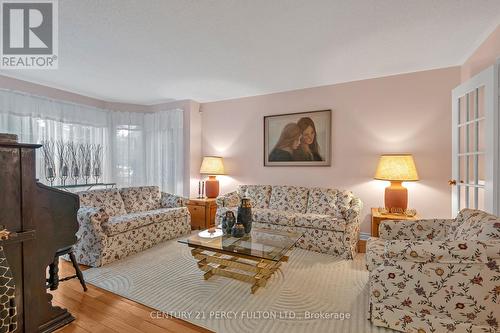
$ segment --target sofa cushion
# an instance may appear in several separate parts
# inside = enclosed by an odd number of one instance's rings
[[[177,208],[165,208],[143,212],[139,212],[116,216],[111,217],[108,221],[102,223],[101,225],[107,236],[111,236],[126,232],[127,231],[139,228],[154,223],[162,223],[172,221],[171,223],[176,223],[172,220],[188,215],[187,208],[183,207]]]
[[[238,193],[241,198],[245,197],[251,200],[252,207],[257,208],[269,208],[269,204],[271,196],[271,185],[240,185],[238,188]]]
[[[295,213],[295,218],[294,225],[300,227],[312,228],[330,230],[339,231],[343,232],[345,229],[345,219],[340,219],[330,215],[308,213],[304,214],[300,213]]]
[[[131,213],[149,211],[161,208],[160,199],[161,201],[161,194],[158,186],[145,186],[143,187],[132,187],[124,188],[120,189],[120,194],[123,200],[127,213]]]
[[[309,189],[304,187],[274,185],[276,186],[272,186],[271,197],[269,208],[284,211],[290,211],[300,213],[304,213],[306,212]]]
[[[306,212],[316,214],[331,215],[338,218],[343,218],[341,210],[337,203],[338,199],[338,190],[334,189],[316,188],[311,188],[309,192],[309,196],[308,201],[307,208]]]
[[[268,223],[286,226],[295,226],[295,213],[291,212],[282,211],[271,209],[260,209],[252,209],[252,220],[255,222],[264,223]]]
[[[472,239],[477,240],[483,240],[500,239],[500,219],[495,216],[479,210],[469,209],[464,209],[459,214],[456,220],[459,224],[456,229],[452,240],[468,240]]]
[[[79,197],[81,206],[85,206],[98,208],[102,208],[109,217],[113,216],[122,215],[127,213],[122,199],[118,190],[119,189],[103,189],[99,190],[95,190],[80,192],[77,193]]]

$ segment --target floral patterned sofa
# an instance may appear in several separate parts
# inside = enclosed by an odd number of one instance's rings
[[[155,186],[135,187],[116,189],[95,190],[78,193],[80,200],[80,207],[78,214],[79,230],[77,234],[78,241],[74,248],[77,261],[81,264],[97,267],[125,257],[151,247],[158,243],[190,233],[190,215],[186,206],[186,199],[181,197],[162,192]]]
[[[370,298],[371,320],[373,324],[405,332],[499,332],[500,310],[500,218],[478,210],[465,209],[460,212],[456,219],[442,220],[438,219],[411,221],[383,221],[380,226],[380,238],[372,238],[367,242],[367,266],[370,271]]]
[[[304,249],[343,257],[351,260],[356,253],[356,245],[359,235],[360,220],[359,216],[362,205],[361,201],[350,192],[333,189],[299,187],[293,186],[263,185],[240,185],[237,190],[217,198],[217,211],[216,218],[219,224],[227,211],[232,210],[236,214],[238,206],[242,197],[250,198],[252,204],[253,226],[263,228],[288,231],[298,231],[305,234],[299,241],[298,246]]]

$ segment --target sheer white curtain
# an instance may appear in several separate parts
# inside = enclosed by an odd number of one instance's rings
[[[108,126],[109,113],[104,110],[82,105],[74,104],[7,90],[0,90],[0,132],[17,134],[20,142],[31,143],[40,143],[47,140],[56,141],[101,144],[106,148],[103,157],[103,180],[114,182],[111,170],[110,130]],[[45,181],[45,176],[43,171],[42,152],[37,151],[37,175],[41,181]]]
[[[145,150],[144,133],[144,120],[145,114],[141,113],[115,112],[110,113],[111,142],[110,146],[113,151],[111,156],[112,162],[112,172],[114,176],[114,180],[119,184],[123,184],[123,186],[130,186],[153,185],[147,183],[145,178],[146,170],[149,167],[146,163],[144,151]]]
[[[172,193],[183,193],[184,162],[183,151],[183,114],[182,110],[175,110],[173,111],[163,111],[145,115],[145,123],[144,140],[146,148],[145,151],[145,164],[149,166],[146,171],[145,175],[147,183],[157,185]]]
[[[183,145],[183,111],[178,109],[148,113],[137,113],[111,112],[111,119],[113,135],[111,135],[111,145],[115,153],[112,156],[113,173],[117,183],[137,186],[145,184],[158,186],[166,192],[182,195],[183,191],[183,179],[184,175],[183,156],[184,152]]]
[[[115,182],[120,186],[159,185],[162,190],[182,195],[183,183],[183,113],[181,109],[167,110],[155,113],[121,112],[102,109],[27,94],[8,90],[0,90],[0,132],[18,134],[20,142],[39,143],[45,140],[98,144],[102,144],[104,148],[103,165],[103,180],[107,182]],[[42,153],[37,152],[37,172],[41,181],[45,180],[42,170]]]

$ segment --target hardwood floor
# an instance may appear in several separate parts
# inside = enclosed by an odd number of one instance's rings
[[[88,291],[84,292],[77,278],[59,284],[59,289],[53,292],[53,304],[67,308],[77,320],[56,331],[62,333],[83,333],[87,332],[98,333],[114,332],[127,333],[147,332],[156,333],[187,333],[210,332],[210,331],[179,319],[171,318],[156,319],[151,317],[151,312],[155,310],[127,299],[88,284]],[[75,274],[72,265],[64,260],[60,260],[60,269],[59,276],[62,277]],[[81,266],[83,271],[87,267]]]

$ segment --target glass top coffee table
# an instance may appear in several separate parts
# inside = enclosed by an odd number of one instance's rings
[[[191,253],[196,260],[199,268],[205,272],[204,278],[209,279],[214,274],[252,283],[251,292],[253,293],[260,287],[264,287],[268,279],[280,266],[282,262],[288,261],[287,254],[302,236],[302,234],[272,230],[253,228],[251,233],[239,238],[223,234],[221,228],[212,228],[194,234],[187,238],[178,241],[192,248]]]

